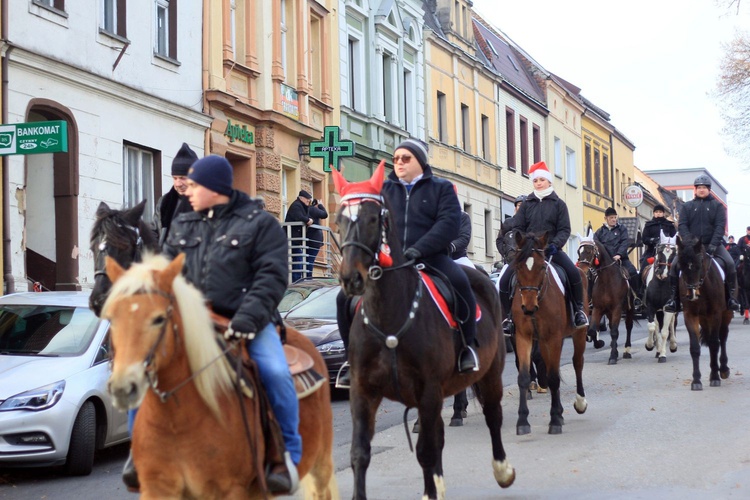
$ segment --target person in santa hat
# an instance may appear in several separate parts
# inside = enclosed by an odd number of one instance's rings
[[[503,224],[500,231],[504,234],[514,229],[526,233],[530,232],[540,234],[546,231],[548,244],[545,253],[556,264],[565,270],[573,295],[573,301],[575,308],[574,323],[576,327],[584,327],[588,325],[588,319],[583,309],[583,289],[582,280],[578,270],[572,261],[562,250],[567,243],[571,230],[568,208],[564,201],[560,199],[554,191],[551,174],[544,162],[539,162],[531,166],[529,174],[534,190],[521,205],[517,213]],[[505,272],[500,280],[499,287],[501,302],[506,318],[503,323],[503,331],[510,336],[512,332],[510,293],[511,273]]]

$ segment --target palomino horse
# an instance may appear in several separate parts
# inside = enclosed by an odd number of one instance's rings
[[[622,274],[627,272],[618,262],[612,258],[604,246],[590,238],[583,238],[578,249],[578,265],[588,276],[589,282],[593,282],[592,294],[593,310],[588,331],[589,337],[596,339],[598,334],[597,330],[602,317],[606,316],[609,322],[611,339],[611,350],[608,364],[616,364],[619,356],[618,348],[619,326],[623,313],[625,314],[626,340],[623,358],[628,359],[632,357],[630,351],[634,312],[633,306],[629,301],[629,290],[628,279]]]
[[[722,379],[728,378],[730,374],[726,349],[729,326],[733,313],[727,309],[725,291],[722,275],[718,265],[709,255],[704,252],[702,243],[695,239],[682,242],[678,235],[677,243],[678,251],[677,259],[681,273],[679,286],[682,299],[684,321],[690,337],[690,352],[693,363],[693,379],[691,385],[692,390],[702,390],[701,375],[699,365],[701,344],[709,346],[710,358],[710,387],[719,387]]]
[[[112,209],[105,203],[101,202],[96,211],[96,219],[91,231],[90,242],[90,248],[93,254],[95,267],[94,284],[89,300],[89,304],[94,313],[99,316],[111,284],[105,270],[105,257],[109,256],[116,260],[122,267],[127,268],[135,261],[140,261],[143,252],[157,253],[159,251],[157,237],[148,224],[142,220],[146,199],[132,208],[120,210]]]
[[[517,231],[516,236],[518,251],[512,266],[516,274],[515,292],[512,303],[512,314],[515,326],[516,350],[519,362],[518,384],[520,394],[527,394],[530,381],[529,368],[531,360],[532,339],[537,339],[547,371],[546,376],[551,396],[549,434],[558,434],[562,433],[563,409],[560,396],[560,361],[564,337],[572,337],[574,346],[573,363],[576,376],[576,399],[573,405],[577,413],[581,414],[586,411],[588,404],[586,400],[582,379],[586,341],[586,329],[574,327],[571,309],[568,305],[560,283],[554,276],[555,271],[544,257],[547,235],[522,234]],[[528,421],[527,397],[520,397],[516,431],[518,435],[528,434],[532,431]],[[583,289],[587,289],[585,275],[579,270],[583,283]]]
[[[750,324],[750,245],[741,246],[741,261],[737,268],[737,272],[738,288],[741,300],[742,308],[744,316],[743,323],[745,325]]]
[[[116,406],[122,409],[140,407],[133,434],[132,451],[140,482],[142,498],[255,498],[268,495],[264,486],[263,459],[267,445],[262,434],[259,388],[252,383],[239,383],[213,335],[213,326],[204,297],[181,276],[184,254],[170,263],[161,256],[149,257],[125,271],[111,258],[106,258],[106,269],[113,286],[101,312],[111,323],[111,341],[114,354],[109,388]],[[331,499],[336,489],[332,456],[332,415],[329,384],[322,384],[319,390],[300,400],[300,431],[303,441],[303,455],[298,468],[301,477],[310,474],[304,485],[312,486],[315,498]],[[290,329],[287,340],[313,357],[315,370],[326,374],[325,363],[309,340]]]
[[[342,237],[342,259],[340,275],[343,290],[349,295],[364,295],[351,327],[349,350],[352,378],[350,400],[353,425],[351,460],[354,476],[353,499],[366,499],[366,472],[370,463],[376,411],[383,397],[401,402],[408,408],[416,407],[421,425],[417,445],[417,458],[423,470],[424,499],[443,498],[445,493],[442,458],[444,430],[441,412],[444,398],[457,393],[473,384],[490,432],[492,447],[494,477],[501,487],[509,487],[515,479],[515,471],[507,459],[501,438],[503,385],[502,378],[505,355],[499,298],[491,281],[476,269],[464,269],[471,282],[481,313],[477,328],[479,371],[462,374],[457,373],[457,352],[461,341],[434,303],[413,263],[405,260],[388,208],[380,194],[384,178],[384,163],[381,163],[369,181],[349,184],[337,171],[333,170],[335,184],[342,197],[336,220]]]
[[[675,313],[664,312],[664,306],[671,296],[671,289],[669,279],[670,269],[676,254],[676,237],[668,237],[661,232],[660,242],[657,246],[653,264],[644,269],[643,281],[646,287],[645,303],[646,307],[649,334],[645,345],[646,351],[652,351],[656,345],[657,351],[656,356],[660,364],[666,362],[666,347],[669,342],[671,352],[676,352],[677,348],[675,329]]]

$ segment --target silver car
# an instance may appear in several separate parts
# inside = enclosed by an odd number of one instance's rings
[[[65,465],[66,473],[73,475],[88,475],[92,470],[95,451],[128,440],[127,415],[113,408],[106,386],[110,372],[109,363],[108,323],[98,319],[88,307],[89,292],[43,292],[13,294],[0,297],[0,467]]]

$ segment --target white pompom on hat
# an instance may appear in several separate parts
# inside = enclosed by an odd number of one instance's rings
[[[529,172],[530,179],[533,181],[535,179],[541,177],[545,178],[551,182],[553,181],[552,176],[545,162],[541,160],[541,162],[536,163],[530,167]]]

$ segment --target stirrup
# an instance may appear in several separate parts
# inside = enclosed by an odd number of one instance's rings
[[[515,326],[511,318],[509,317],[503,320],[502,324],[502,328],[503,332],[506,337],[512,337],[515,331]]]
[[[677,308],[676,301],[671,298],[665,303],[664,307],[664,311],[670,313],[675,313],[677,312]]]
[[[340,368],[337,373],[336,379],[334,387],[338,389],[350,389],[351,380],[350,373],[350,365],[347,360]]]
[[[463,348],[459,355],[458,362],[458,369],[459,373],[462,373],[474,371],[474,372],[479,371],[479,361],[475,351],[472,347],[467,345],[467,346]]]
[[[578,309],[574,314],[574,323],[576,327],[577,328],[581,328],[589,325],[589,321],[588,318],[582,309]],[[583,318],[584,320],[582,324],[577,324],[579,323],[578,319],[580,314]]]
[[[266,479],[268,488],[271,493],[279,494],[292,495],[296,492],[299,486],[299,477],[297,469],[288,451],[284,451],[284,464],[285,471],[279,472],[269,472]]]

